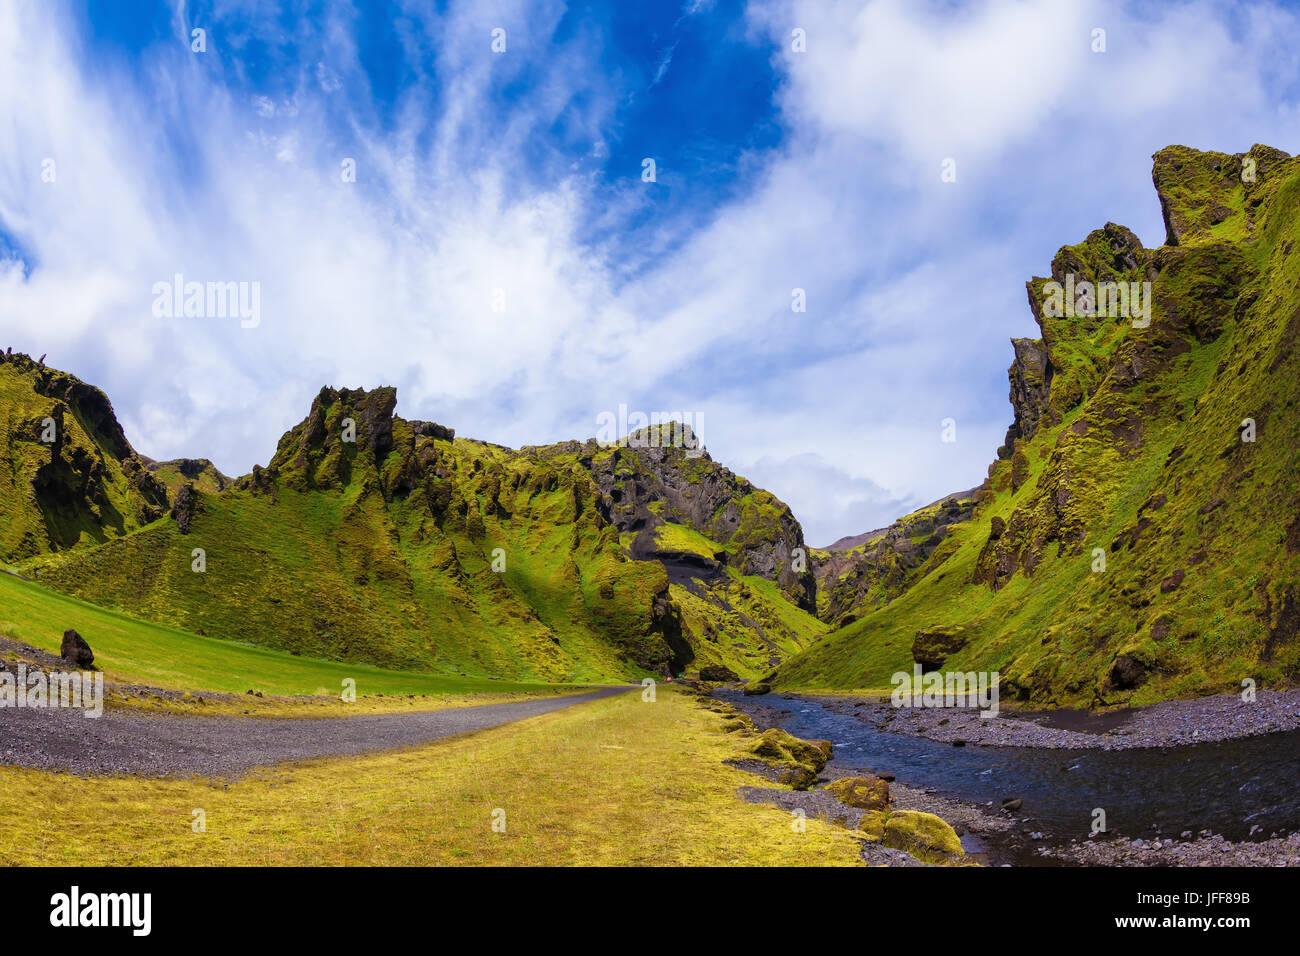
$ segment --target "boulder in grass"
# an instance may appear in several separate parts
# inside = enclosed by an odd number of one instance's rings
[[[88,644],[75,629],[70,628],[65,631],[62,639],[60,655],[65,662],[79,669],[88,669],[92,667],[95,658],[93,652]]]
[[[884,845],[907,851],[923,859],[930,854],[939,854],[951,857],[960,857],[965,855],[958,835],[948,823],[933,814],[917,811],[898,811],[889,813],[885,821]]]

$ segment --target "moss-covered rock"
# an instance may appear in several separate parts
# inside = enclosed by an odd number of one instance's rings
[[[939,862],[965,856],[959,836],[951,826],[936,815],[920,811],[900,810],[896,811],[869,811],[863,815],[859,823],[859,829],[868,841],[882,843],[886,846],[901,850],[928,862]]]
[[[889,812],[883,811],[869,811],[863,814],[859,821],[858,828],[869,842],[883,842],[886,831],[886,820]]]
[[[885,821],[885,845],[905,850],[913,854],[935,852],[953,856],[965,856],[958,834],[950,825],[936,815],[919,811],[900,810],[889,813]]]
[[[874,776],[842,777],[827,785],[825,789],[846,805],[865,810],[882,811],[889,809],[892,800],[888,783],[884,780]]]
[[[788,785],[796,791],[807,791],[816,783],[817,774],[808,768],[800,766],[789,768],[781,772],[778,778],[778,782]]]
[[[726,683],[737,681],[739,677],[734,671],[724,665],[716,664],[703,665],[699,670],[699,679],[703,681]]]
[[[833,755],[832,743],[822,740],[802,740],[778,728],[771,728],[763,732],[747,749],[748,754],[781,771],[778,780],[800,790],[805,790],[812,786],[818,775]]]

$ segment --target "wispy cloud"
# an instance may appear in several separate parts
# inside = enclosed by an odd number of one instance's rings
[[[1150,244],[1163,238],[1149,179],[1149,153],[1171,141],[1239,151],[1256,141],[1295,146],[1295,64],[1296,16],[1278,6],[1066,4],[1004,0],[970,4],[752,2],[728,41],[768,50],[780,81],[766,118],[783,130],[778,146],[745,152],[727,195],[694,194],[673,155],[660,155],[660,181],[643,183],[640,166],[611,170],[609,143],[656,135],[622,126],[632,76],[689,84],[699,65],[664,48],[642,69],[618,69],[602,31],[554,2],[497,4],[405,5],[394,22],[392,75],[378,76],[361,47],[363,16],[344,2],[286,29],[250,4],[174,9],[174,34],[127,58],[99,49],[72,7],[0,4],[0,110],[11,122],[0,148],[0,256],[18,264],[0,268],[0,343],[30,350],[107,388],[140,450],[155,456],[207,455],[233,473],[265,460],[321,384],[398,385],[402,414],[444,421],[466,434],[516,445],[592,435],[599,412],[619,406],[702,410],[710,453],[790,501],[815,543],[885,524],[899,512],[979,482],[1007,423],[1007,336],[1035,334],[1020,285],[1062,244],[1111,219],[1128,223]],[[263,319],[256,330],[217,320],[153,318],[151,287],[178,272],[197,280],[260,281]],[[190,52],[189,29],[207,23],[209,52]],[[687,215],[663,215],[664,198],[688,192]],[[683,15],[724,17],[721,5],[685,4]],[[958,421],[958,442],[939,442],[941,419]],[[1107,53],[1090,52],[1091,30],[1107,29]],[[956,160],[957,182],[940,182],[943,159]],[[709,83],[694,98],[726,98],[728,90]],[[793,289],[805,290],[807,311],[791,311]],[[491,51],[495,28],[505,29],[506,53]],[[791,50],[792,30],[805,31],[806,53]],[[42,182],[43,160],[55,161],[56,180]]]

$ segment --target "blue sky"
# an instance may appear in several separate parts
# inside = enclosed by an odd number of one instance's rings
[[[1261,142],[1296,151],[1300,21],[1290,4],[1177,3],[690,0],[680,3],[552,2],[62,3],[0,2],[0,113],[11,121],[0,143],[0,345],[31,352],[106,389],[138,450],[155,457],[208,456],[231,475],[265,462],[321,386],[398,386],[400,415],[444,422],[466,435],[516,446],[592,436],[603,411],[692,411],[712,456],[789,501],[814,545],[881,525],[916,506],[981,481],[1008,424],[1008,337],[1036,335],[1022,283],[1047,269],[1055,250],[1110,220],[1131,226],[1148,246],[1164,241],[1149,156],[1169,142],[1235,152]],[[180,272],[187,280],[258,283],[262,303],[256,328],[228,318],[155,316],[153,287]],[[957,421],[957,442],[940,441],[943,419]],[[791,311],[792,289],[805,289],[807,312]],[[944,160],[956,161],[956,182],[940,179]],[[206,50],[192,50],[192,30],[206,30]],[[642,180],[644,159],[655,160],[656,182]],[[1106,30],[1106,51],[1092,50],[1096,28]],[[505,52],[493,52],[493,30],[504,30]]]

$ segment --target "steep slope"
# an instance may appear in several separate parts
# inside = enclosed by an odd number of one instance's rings
[[[1010,377],[1015,419],[969,521],[955,525],[916,583],[889,604],[834,633],[777,670],[780,686],[882,687],[921,656],[931,668],[1000,671],[1003,693],[1046,704],[1100,704],[1239,689],[1245,678],[1267,687],[1300,680],[1300,487],[1295,472],[1300,436],[1300,293],[1300,161],[1258,145],[1246,154],[1231,155],[1171,147],[1156,154],[1153,176],[1169,233],[1165,246],[1145,250],[1130,231],[1112,223],[1056,253],[1049,277],[1033,277],[1026,288],[1042,339],[1015,341]],[[1053,282],[1082,291],[1084,282],[1150,282],[1150,323],[1114,308],[1058,310]]]
[[[166,513],[169,503],[167,493],[130,446],[104,393],[68,374],[51,369],[21,353],[0,353],[0,432],[5,438],[0,463],[0,562],[12,562],[40,554],[106,541],[138,529]]]
[[[91,601],[196,632],[328,658],[486,676],[584,680],[673,673],[714,661],[750,675],[806,645],[823,627],[787,600],[780,568],[763,555],[764,541],[778,534],[751,527],[771,517],[800,545],[801,535],[784,505],[746,486],[745,497],[760,498],[767,511],[740,524],[715,548],[738,555],[727,585],[751,613],[727,619],[715,599],[712,616],[682,611],[675,599],[669,571],[654,553],[635,559],[611,517],[625,492],[620,475],[634,472],[667,500],[676,484],[673,450],[656,449],[642,462],[642,449],[573,442],[516,450],[460,438],[444,426],[394,417],[396,390],[323,389],[307,418],[283,437],[270,463],[233,483],[201,459],[153,466],[175,489],[169,518],[99,546],[31,558],[23,566],[34,579]],[[726,493],[716,493],[711,506],[726,512]],[[707,461],[703,473],[711,484],[718,467]],[[749,515],[743,496],[734,507]]]

